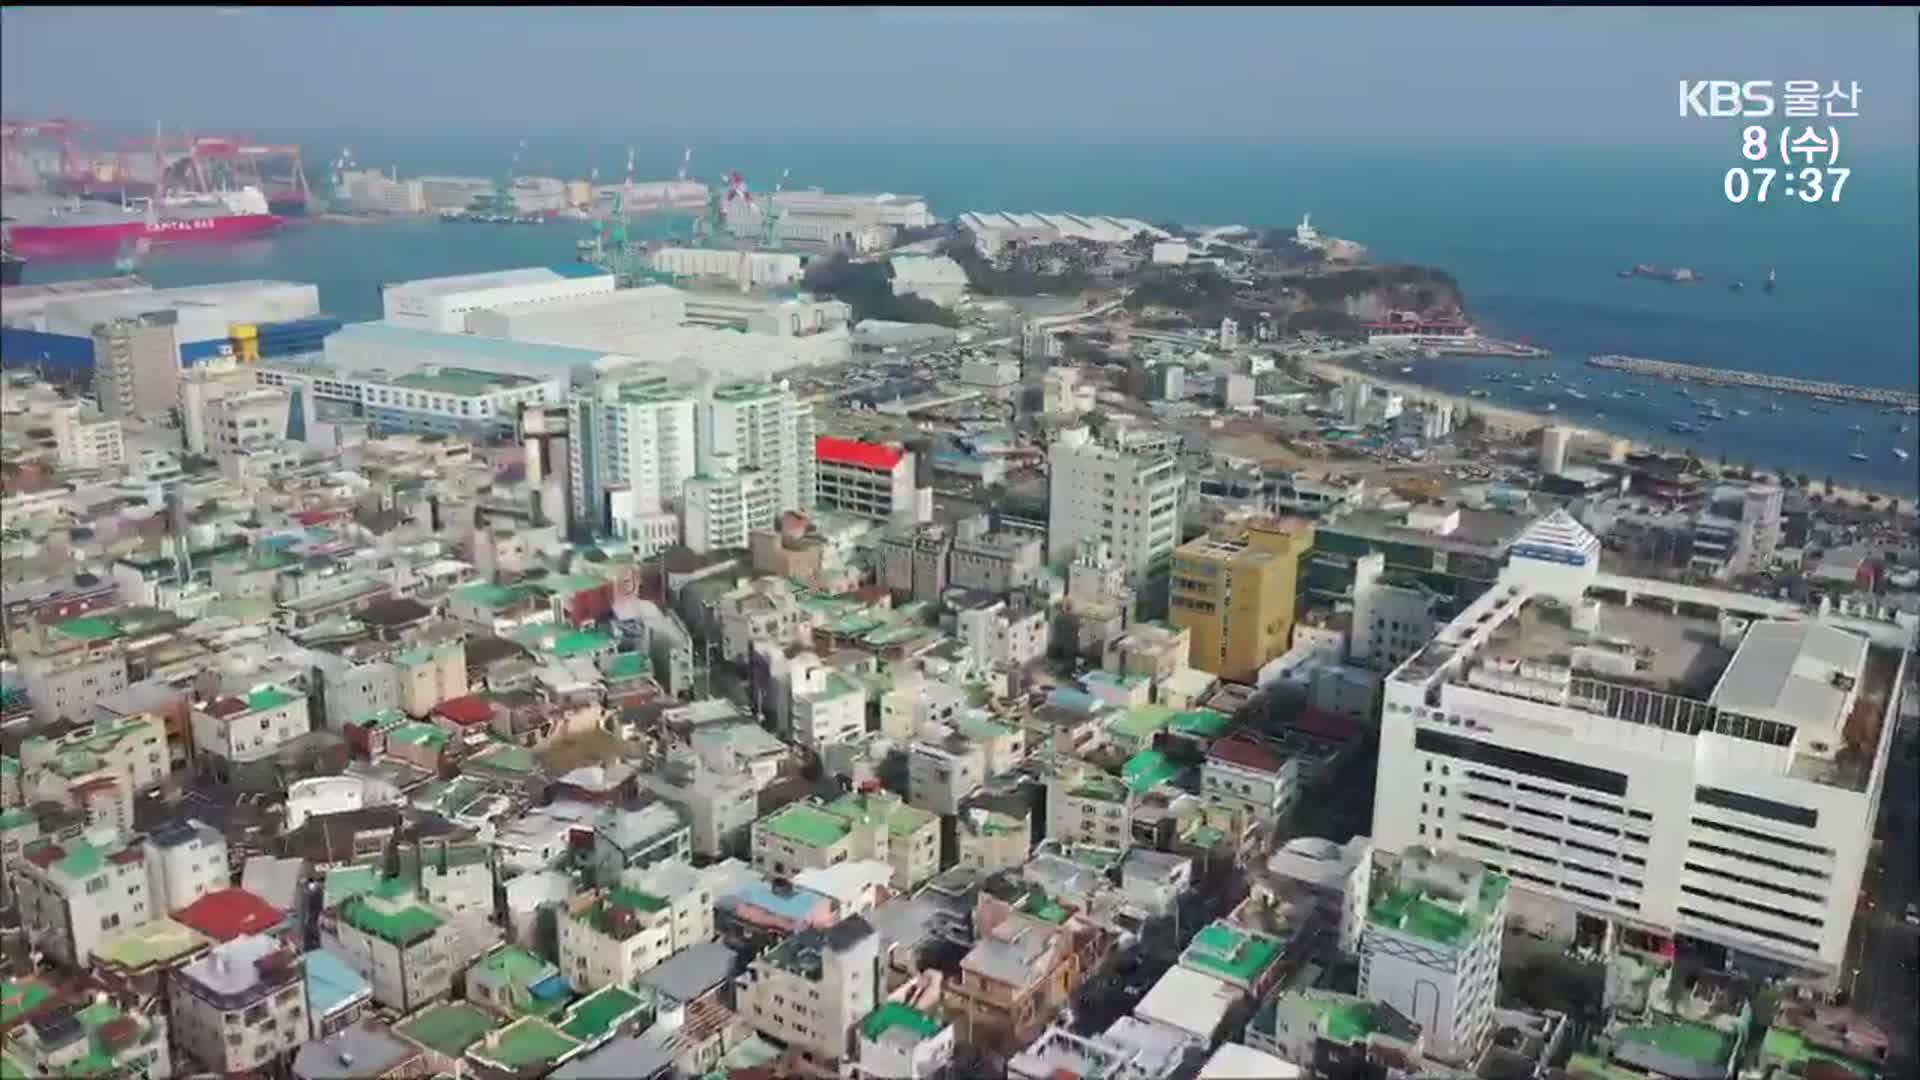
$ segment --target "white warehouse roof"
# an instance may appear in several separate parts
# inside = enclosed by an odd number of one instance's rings
[[[1794,620],[1766,620],[1750,626],[1709,700],[1713,706],[1759,719],[1791,725],[1811,734],[1832,733],[1827,741],[1835,741],[1845,719],[1843,715],[1864,667],[1869,644],[1866,638],[1818,622]]]
[[[573,279],[573,275],[566,275],[548,267],[532,267],[414,280],[386,285],[387,290],[402,290],[424,296],[440,296],[494,289],[549,283]]]

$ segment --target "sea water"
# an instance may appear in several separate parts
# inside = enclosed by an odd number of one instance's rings
[[[1839,202],[1807,203],[1774,190],[1767,203],[1730,204],[1722,189],[1726,170],[1742,163],[1730,128],[1687,150],[1470,145],[1327,146],[1158,140],[816,136],[693,140],[695,177],[739,170],[756,191],[787,170],[791,187],[920,194],[943,219],[971,210],[1061,211],[1132,216],[1149,222],[1291,228],[1305,212],[1323,232],[1365,244],[1377,259],[1425,263],[1453,273],[1482,332],[1552,348],[1550,362],[1446,358],[1380,374],[1452,390],[1489,389],[1493,401],[1541,411],[1553,401],[1559,417],[1741,464],[1920,493],[1920,420],[1853,405],[1815,414],[1808,398],[1782,397],[1776,414],[1759,391],[1696,387],[1731,417],[1689,436],[1668,432],[1670,420],[1695,420],[1695,408],[1664,383],[1586,368],[1585,357],[1604,352],[1913,391],[1920,348],[1920,238],[1914,151],[1847,152],[1840,164],[1853,169]],[[379,317],[381,283],[570,260],[589,225],[493,226],[415,222],[359,225],[297,221],[277,237],[236,246],[155,252],[139,270],[159,287],[261,276],[316,283],[327,312],[350,321]],[[512,157],[517,137],[348,137],[307,136],[310,181],[328,183],[318,159],[351,144],[357,162],[409,174],[499,175]],[[574,136],[528,141],[519,158],[527,171],[616,182],[630,144],[639,149],[640,180],[666,177],[679,165],[681,139]],[[1549,369],[1587,398],[1518,390],[1483,380],[1486,372]],[[1623,266],[1689,266],[1707,277],[1695,286],[1616,277]],[[30,281],[111,274],[105,264],[33,264]],[[1849,461],[1857,423],[1868,462]],[[1645,389],[1645,397],[1608,397],[1627,386]],[[1777,290],[1762,290],[1768,269],[1778,270]]]

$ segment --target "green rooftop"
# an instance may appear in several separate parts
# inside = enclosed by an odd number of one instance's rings
[[[1020,907],[1021,911],[1037,919],[1057,925],[1064,924],[1070,915],[1068,910],[1043,892],[1036,891],[1028,895]]]
[[[121,624],[119,619],[109,616],[84,616],[57,623],[54,628],[62,634],[88,642],[99,642],[109,640],[121,635]]]
[[[930,1038],[942,1031],[942,1024],[932,1016],[899,1002],[887,1002],[871,1013],[862,1021],[861,1030],[864,1037],[870,1040],[876,1040],[893,1028],[903,1028],[922,1039]]]
[[[894,799],[869,800],[865,795],[849,794],[825,806],[826,811],[854,822],[867,821],[874,813],[884,811],[886,815],[886,823],[890,836],[897,837],[909,836],[937,820],[936,815]]]
[[[1180,958],[1182,964],[1195,970],[1245,985],[1252,985],[1280,957],[1281,947],[1275,940],[1241,930],[1223,921],[1216,921],[1198,932]]]
[[[1308,990],[1285,993],[1263,1006],[1258,1022],[1267,1025],[1261,1029],[1271,1034],[1272,1012],[1278,1003],[1297,1007],[1306,1014],[1310,1023],[1318,1023],[1323,1036],[1334,1042],[1349,1044],[1364,1039],[1374,1032],[1373,1011],[1369,1003],[1346,995],[1326,991]]]
[[[472,1056],[515,1071],[552,1062],[579,1047],[581,1043],[546,1021],[527,1016],[501,1030],[494,1045],[472,1048]]]
[[[442,925],[441,919],[426,909],[416,906],[403,907],[396,910],[384,910],[363,896],[347,901],[340,909],[341,920],[363,932],[398,945],[409,945],[429,936]]]
[[[52,991],[37,979],[0,980],[0,1026],[8,1025],[38,1008],[52,996]]]
[[[767,831],[784,840],[814,848],[825,848],[837,843],[850,833],[851,827],[845,818],[815,806],[797,803],[787,806],[765,821]]]
[[[323,887],[323,908],[330,909],[346,901],[373,891],[380,883],[380,875],[375,867],[368,865],[355,865],[332,869],[327,872]]]
[[[1503,875],[1488,872],[1481,875],[1479,894],[1469,902],[1456,902],[1412,888],[1391,888],[1378,898],[1369,909],[1369,919],[1374,923],[1446,946],[1459,946],[1469,934],[1478,930],[1491,918],[1508,886],[1508,879]]]
[[[1167,758],[1161,751],[1149,749],[1136,754],[1125,763],[1122,769],[1122,778],[1129,790],[1136,794],[1143,793],[1171,780],[1181,772],[1181,766]]]
[[[1762,1062],[1780,1062],[1786,1064],[1791,1072],[1803,1075],[1805,1063],[1811,1060],[1823,1061],[1848,1071],[1865,1080],[1872,1080],[1880,1074],[1871,1064],[1854,1059],[1832,1050],[1812,1044],[1799,1032],[1783,1028],[1768,1028],[1762,1044]]]
[[[624,1018],[643,1006],[640,998],[616,986],[608,986],[586,997],[575,1005],[565,1022],[560,1025],[560,1030],[570,1037],[586,1042],[594,1040],[608,1033]]]
[[[1662,1052],[1706,1065],[1717,1066],[1726,1064],[1731,1055],[1734,1041],[1730,1035],[1707,1025],[1685,1021],[1676,1021],[1652,1026],[1623,1028],[1618,1034],[1618,1041],[1651,1045]]]
[[[279,688],[270,687],[247,694],[246,700],[248,708],[253,711],[261,711],[275,709],[296,700],[298,696]]]
[[[467,759],[466,767],[482,766],[504,772],[530,774],[538,769],[538,762],[531,750],[508,743],[501,743],[495,747]]]
[[[1137,741],[1149,740],[1157,732],[1169,724],[1176,714],[1172,708],[1158,705],[1142,705],[1129,708],[1109,723],[1107,729],[1110,734]]]
[[[1231,723],[1231,717],[1209,708],[1178,713],[1169,721],[1169,729],[1175,732],[1200,738],[1214,738],[1224,733]]]
[[[0,832],[36,822],[35,816],[24,807],[14,807],[0,814]]]
[[[638,652],[623,652],[613,656],[604,669],[607,679],[627,679],[648,677],[651,673],[651,665],[649,657]]]
[[[450,738],[446,731],[432,724],[419,722],[411,722],[396,727],[387,733],[388,742],[405,745],[430,747],[435,749],[444,748]]]
[[[494,1029],[496,1023],[492,1015],[476,1007],[462,1003],[450,1002],[431,1006],[410,1019],[395,1025],[393,1031],[448,1058],[460,1058],[466,1049]]]
[[[454,596],[481,608],[496,609],[510,606],[526,594],[525,590],[483,582],[462,587],[454,591]]]
[[[518,986],[528,986],[548,974],[552,965],[519,947],[506,946],[496,949],[474,964],[470,970]]]
[[[1074,797],[1093,800],[1119,802],[1126,800],[1129,791],[1123,782],[1105,773],[1088,773],[1068,793]]]

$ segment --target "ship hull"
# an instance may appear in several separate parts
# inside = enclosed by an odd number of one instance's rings
[[[21,284],[27,260],[15,256],[10,253],[0,260],[0,286],[12,286]]]
[[[294,191],[271,193],[268,198],[269,207],[273,214],[284,217],[305,215],[308,211],[308,197],[305,193]]]
[[[247,214],[205,218],[164,220],[151,225],[141,219],[100,224],[35,226],[16,224],[11,229],[13,251],[24,257],[67,257],[111,255],[144,239],[153,245],[225,243],[257,237],[277,230],[285,220],[277,214]]]

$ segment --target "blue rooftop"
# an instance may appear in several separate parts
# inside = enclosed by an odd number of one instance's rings
[[[604,269],[588,263],[572,263],[552,264],[546,268],[565,278],[586,278],[600,276],[608,272]]]
[[[317,1016],[324,1016],[354,999],[371,993],[370,984],[338,957],[323,948],[305,954],[305,974],[310,1010]]]
[[[529,990],[533,998],[540,1001],[563,999],[571,995],[571,987],[564,976],[557,972],[531,985]]]
[[[742,903],[749,903],[789,920],[798,922],[807,919],[822,900],[828,899],[825,895],[796,885],[786,895],[776,894],[769,883],[753,882],[721,901],[729,907]]]
[[[1048,700],[1050,704],[1060,708],[1082,713],[1091,713],[1095,707],[1095,701],[1088,693],[1073,687],[1062,686],[1055,689]]]
[[[465,358],[549,369],[552,375],[565,374],[577,365],[591,364],[608,354],[603,351],[463,334],[447,333],[377,322],[349,323],[327,341],[334,342],[364,344],[388,348],[428,351],[444,355],[456,354]]]

